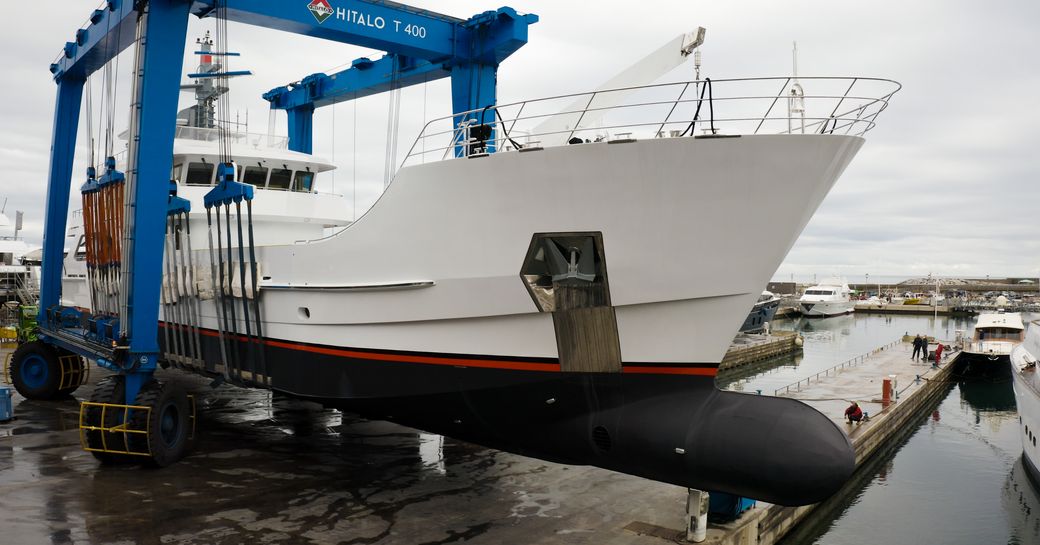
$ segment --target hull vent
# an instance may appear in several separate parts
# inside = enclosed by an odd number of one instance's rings
[[[604,452],[608,452],[612,446],[612,440],[608,431],[602,426],[597,426],[592,431],[592,439],[597,448]]]

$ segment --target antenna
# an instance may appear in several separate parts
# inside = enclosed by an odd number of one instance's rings
[[[792,134],[793,130],[792,121],[796,114],[800,117],[800,130],[803,135],[805,132],[805,110],[804,91],[798,80],[797,43],[796,40],[793,44],[792,56],[793,66],[793,80],[788,97],[788,134]]]

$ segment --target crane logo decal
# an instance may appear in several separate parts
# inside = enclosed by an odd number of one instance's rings
[[[308,8],[319,24],[322,24],[327,19],[335,13],[328,0],[313,0],[309,3]]]

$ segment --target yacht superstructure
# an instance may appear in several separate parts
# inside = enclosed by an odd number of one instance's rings
[[[252,223],[256,245],[282,245],[322,238],[349,225],[353,219],[346,198],[329,190],[335,165],[314,155],[288,150],[288,137],[250,133],[235,123],[218,123],[212,102],[228,89],[215,86],[209,79],[197,84],[182,87],[195,92],[197,104],[179,112],[174,142],[171,181],[176,183],[176,194],[192,203],[189,224],[183,228],[191,234],[191,247],[201,249],[208,247],[208,221],[203,198],[217,183],[217,166],[220,162],[220,140],[227,137],[239,164],[235,180],[253,187],[258,197],[253,204]],[[87,282],[86,243],[82,213],[78,210],[72,216],[67,237],[61,299],[66,305],[84,309],[92,308]],[[222,69],[220,63],[212,54],[213,43],[209,33],[198,41],[201,60],[196,73],[207,73]],[[126,168],[120,160],[125,154],[117,156],[117,170]]]

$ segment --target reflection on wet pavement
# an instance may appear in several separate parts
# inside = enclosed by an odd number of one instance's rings
[[[159,470],[130,466],[102,466],[79,446],[77,399],[54,402],[27,401],[15,394],[15,420],[0,427],[0,543],[25,544],[117,543],[122,544],[360,543],[652,543],[656,540],[621,530],[633,520],[681,529],[685,497],[684,489],[594,468],[563,466],[492,450],[384,422],[372,421],[267,392],[222,386],[212,391],[207,381],[170,371],[161,378],[181,383],[199,397],[199,439],[195,453],[176,465]],[[78,399],[89,397],[92,383],[75,392]]]

